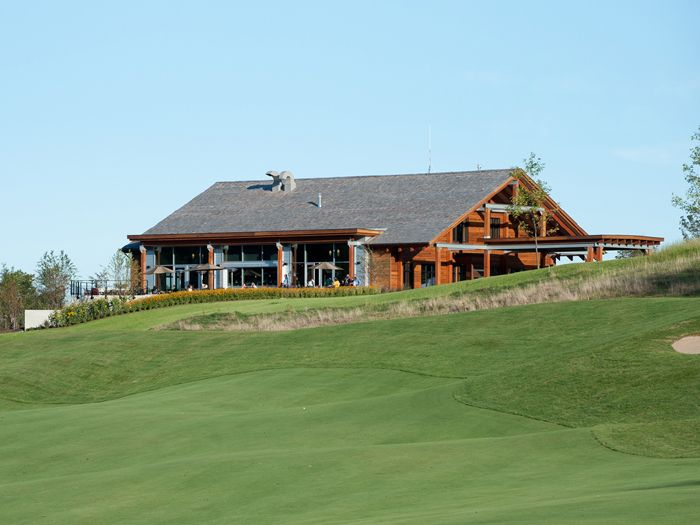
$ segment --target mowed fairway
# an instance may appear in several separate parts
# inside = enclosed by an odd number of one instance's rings
[[[455,381],[393,371],[299,369],[266,371],[212,379],[92,405],[34,409],[5,414],[1,423],[4,523],[373,523],[604,522],[613,516],[637,523],[688,523],[691,516],[698,518],[700,460],[659,460],[620,454],[599,446],[588,430],[574,430],[543,422],[463,405],[452,398]]]
[[[155,310],[69,328],[0,337],[0,461],[0,522],[9,524],[300,523],[650,523],[694,523],[700,521],[700,461],[696,449],[700,396],[700,356],[677,355],[668,343],[681,334],[700,332],[700,299],[619,299],[615,300],[531,306],[465,314],[386,321],[267,334],[153,331],[164,315]],[[673,444],[669,451],[639,441],[638,431],[628,443],[625,432],[604,432],[628,424],[650,425],[656,439]],[[621,453],[612,448],[644,451],[660,457]],[[615,436],[604,447],[600,436]]]

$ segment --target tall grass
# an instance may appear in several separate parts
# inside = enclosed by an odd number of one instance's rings
[[[670,247],[651,257],[641,257],[622,262],[599,263],[599,271],[566,273],[548,272],[543,279],[530,283],[507,288],[497,287],[414,300],[349,308],[322,308],[245,316],[239,313],[213,314],[195,317],[178,321],[165,328],[184,330],[276,331],[382,319],[392,319],[466,312],[521,305],[621,297],[666,296],[687,296],[700,294],[700,240]]]

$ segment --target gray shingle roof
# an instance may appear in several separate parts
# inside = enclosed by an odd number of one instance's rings
[[[143,234],[221,233],[364,228],[387,230],[374,241],[381,244],[415,243],[427,243],[448,227],[464,213],[504,183],[510,175],[511,169],[498,170],[420,174],[297,179],[297,188],[292,192],[270,192],[271,180],[236,182],[217,182]],[[322,205],[320,209],[316,206],[318,192],[322,194]]]

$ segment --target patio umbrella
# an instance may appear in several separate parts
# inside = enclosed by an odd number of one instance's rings
[[[324,285],[321,282],[322,270],[343,270],[343,269],[329,262],[324,262],[316,264],[312,267],[313,272],[318,271],[318,280],[317,284],[320,286]]]
[[[223,268],[220,266],[208,263],[204,263],[206,264],[200,264],[189,268],[189,271],[194,271],[196,272],[201,271],[220,270]]]
[[[323,262],[317,264],[312,267],[313,270],[343,270],[343,268],[341,268],[329,262]]]
[[[163,274],[174,273],[174,270],[171,269],[160,265],[146,271],[147,276],[148,275],[159,275]]]

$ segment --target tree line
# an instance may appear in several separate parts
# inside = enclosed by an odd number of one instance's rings
[[[34,273],[29,273],[4,265],[0,265],[0,331],[23,329],[24,309],[49,309],[54,310],[62,308],[69,298],[69,289],[71,281],[77,277],[77,267],[68,255],[62,250],[57,253],[52,250],[44,253],[38,262]],[[137,264],[130,255],[117,250],[105,266],[89,279],[105,291],[111,286],[110,293],[117,295],[133,294],[139,285],[140,273]]]

